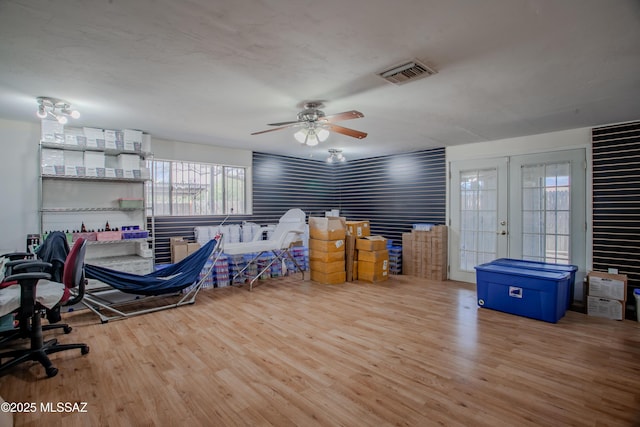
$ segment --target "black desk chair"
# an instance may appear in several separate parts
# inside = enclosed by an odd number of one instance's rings
[[[0,363],[5,359],[10,359],[0,364],[0,374],[21,363],[32,360],[40,362],[43,366],[48,377],[53,377],[58,373],[58,369],[54,367],[48,357],[49,354],[72,349],[80,349],[83,355],[89,353],[89,346],[85,344],[58,344],[57,339],[52,339],[45,342],[43,338],[43,330],[62,328],[66,334],[71,332],[71,326],[64,324],[51,324],[43,326],[41,322],[43,315],[47,310],[37,299],[37,290],[49,286],[59,286],[59,284],[49,281],[51,275],[41,270],[48,268],[50,264],[39,261],[28,261],[12,266],[12,275],[6,277],[5,281],[17,281],[20,287],[20,306],[17,311],[19,325],[11,339],[18,338],[30,338],[30,348],[11,350],[0,353]],[[62,277],[64,288],[63,294],[53,310],[62,305],[71,305],[80,301],[84,295],[85,288],[84,267],[84,258],[86,250],[86,240],[78,239],[73,246],[68,255],[65,262]],[[78,289],[74,297],[71,290]]]

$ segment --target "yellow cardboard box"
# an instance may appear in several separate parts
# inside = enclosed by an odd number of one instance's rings
[[[368,220],[364,221],[346,221],[346,225],[348,234],[355,236],[359,238],[370,236],[370,224]]]
[[[386,248],[387,239],[382,236],[367,236],[356,241],[356,249],[366,251],[374,251],[385,250]]]
[[[358,250],[358,261],[378,262],[384,260],[384,259],[389,260],[389,253],[387,249],[375,251],[370,251]]]
[[[320,261],[314,260],[310,260],[309,264],[310,270],[323,273],[330,273],[341,272],[345,271],[345,264],[344,260],[339,261],[327,262]]]
[[[346,271],[331,273],[324,273],[316,271],[311,270],[310,274],[311,280],[323,284],[338,284],[345,283],[346,277]]]
[[[345,218],[341,217],[309,217],[309,232],[310,238],[314,239],[331,241],[332,240],[344,240],[346,236],[346,231]]]
[[[309,238],[309,247],[310,251],[333,252],[340,252],[344,253],[345,249],[345,239],[337,240],[321,240],[313,238]]]

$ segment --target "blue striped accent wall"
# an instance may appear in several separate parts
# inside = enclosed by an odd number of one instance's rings
[[[311,216],[323,216],[326,211],[336,209],[350,220],[370,220],[372,233],[383,235],[400,245],[402,233],[410,230],[414,222],[445,223],[446,179],[445,149],[440,148],[396,155],[349,161],[345,163],[329,164],[323,161],[296,158],[255,152],[253,156],[253,215],[234,215],[227,223],[255,222],[259,224],[275,223],[287,209],[298,207]],[[170,261],[169,238],[175,236],[193,237],[193,227],[203,225],[217,225],[223,220],[224,216],[201,216],[179,217],[155,217],[155,235],[156,263],[165,263]]]
[[[410,231],[414,223],[425,223],[444,224],[446,219],[446,161],[444,148],[428,150],[352,161],[339,165],[336,176],[336,196],[340,202],[340,214],[350,220],[369,220],[372,234],[377,234],[393,240],[395,245],[401,245],[401,234]]]
[[[593,183],[593,269],[606,272],[610,268],[617,268],[619,273],[628,275],[627,302],[627,309],[626,317],[635,319],[635,310],[628,310],[636,304],[633,294],[634,289],[640,288],[640,121],[600,127],[592,129]]]

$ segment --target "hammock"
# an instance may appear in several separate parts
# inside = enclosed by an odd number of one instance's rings
[[[222,239],[218,238],[207,243],[198,250],[177,263],[145,275],[137,275],[88,264],[84,265],[86,278],[96,279],[111,286],[112,290],[87,290],[82,302],[86,307],[100,317],[102,324],[114,319],[120,319],[195,303],[195,299],[205,280],[212,272],[215,264],[221,254],[221,243]],[[158,298],[167,298],[168,294],[178,294],[177,302],[173,302],[159,306],[141,306],[137,309],[131,310],[125,310],[125,306],[132,304],[136,305],[148,300]],[[136,300],[121,302],[115,302],[109,299],[107,294],[118,291],[136,295]],[[211,258],[212,262],[205,272],[200,276],[207,262]],[[178,295],[183,290],[183,296]]]
[[[217,243],[217,240],[211,240],[202,247],[179,262],[159,270],[143,275],[138,275],[89,264],[85,264],[85,274],[87,278],[101,281],[122,292],[140,295],[159,295],[175,293],[195,283],[198,279],[201,272]]]

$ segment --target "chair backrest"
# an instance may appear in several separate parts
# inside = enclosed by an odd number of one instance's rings
[[[78,238],[71,249],[65,261],[62,280],[65,287],[71,289],[79,286],[84,278],[84,261],[86,250],[86,240],[83,238]]]
[[[280,248],[286,248],[295,241],[300,240],[301,235],[304,234],[306,222],[306,214],[300,209],[295,208],[288,211],[280,218],[279,222],[268,240],[270,240],[278,242]]]

